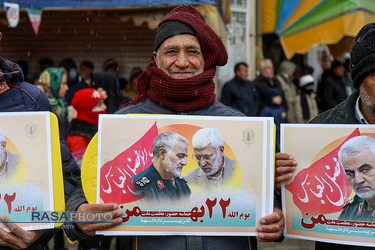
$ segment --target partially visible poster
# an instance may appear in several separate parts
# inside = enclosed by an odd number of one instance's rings
[[[54,211],[54,205],[51,148],[51,137],[50,112],[13,112],[11,113],[0,113],[0,214],[8,217],[19,226],[27,230],[53,228],[54,223],[40,223],[36,220],[32,220],[32,213],[38,211]],[[0,228],[5,228],[4,224],[0,222]]]
[[[369,125],[309,125],[283,124],[281,128],[281,151],[293,155],[298,164],[292,178],[282,186],[283,209],[286,220],[285,235],[289,237],[343,244],[366,246],[374,246],[375,228],[375,126]]]
[[[107,235],[257,235],[256,228],[261,217],[273,213],[273,197],[274,135],[273,118],[224,117],[143,115],[101,115],[99,119],[98,148],[97,203],[118,203],[123,212],[123,224],[97,233]]]

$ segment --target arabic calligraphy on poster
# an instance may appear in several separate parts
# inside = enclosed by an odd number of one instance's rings
[[[375,185],[375,176],[372,172],[371,159],[375,159],[375,154],[369,154],[369,160],[362,157],[360,163],[354,160],[362,150],[366,151],[375,140],[375,127],[370,126],[336,125],[325,126],[321,125],[300,125],[290,124],[282,127],[282,151],[294,155],[298,164],[291,180],[287,182],[283,188],[283,209],[286,215],[286,234],[291,237],[295,236],[310,239],[316,239],[328,242],[332,240],[346,244],[361,245],[371,242],[375,233],[375,209],[371,204],[371,194]],[[364,143],[366,140],[370,144]]]

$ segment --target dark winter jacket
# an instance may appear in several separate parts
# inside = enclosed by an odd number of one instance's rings
[[[275,78],[274,77],[273,82],[270,81],[266,78],[261,75],[254,80],[254,81],[256,88],[259,94],[260,100],[260,109],[267,104],[267,92],[269,88],[276,88],[280,90],[282,94],[282,97],[283,101],[282,105],[285,109],[287,107],[285,99],[280,82]]]
[[[265,117],[272,117],[274,118],[274,122],[276,126],[276,146],[280,145],[280,124],[283,123],[287,123],[287,117],[286,110],[280,105],[273,103],[273,97],[277,96],[281,96],[281,92],[276,88],[269,88],[267,92],[267,102],[266,106],[263,107],[260,113],[260,116]]]
[[[346,90],[344,82],[342,77],[338,76],[331,72],[329,72],[322,82],[320,84],[319,88],[323,88],[320,90],[322,97],[321,95],[322,107],[323,111],[330,109],[334,107],[347,98]]]
[[[21,69],[18,65],[0,57],[0,112],[14,112],[37,111],[48,111],[52,112],[52,110],[48,99],[42,90],[31,84],[24,81],[23,73]],[[64,185],[65,199],[73,191],[78,181],[80,175],[80,171],[65,142],[61,136],[60,138],[61,154],[64,179]],[[53,234],[53,230],[47,230],[39,239],[26,249],[43,249]]]
[[[356,119],[355,114],[355,107],[357,99],[358,99],[359,94],[358,90],[351,95],[344,101],[339,104],[335,107],[331,109],[320,114],[311,121],[310,123],[319,124],[359,124],[360,122]]]
[[[222,90],[221,102],[238,110],[242,112],[248,116],[257,116],[259,112],[259,95],[257,91],[253,82],[249,81],[244,81],[236,77],[225,84]]]

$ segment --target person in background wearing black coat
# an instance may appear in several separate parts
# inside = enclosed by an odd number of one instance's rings
[[[222,96],[221,102],[238,110],[242,112],[247,116],[257,116],[259,111],[259,95],[255,87],[254,83],[248,80],[248,66],[245,62],[241,62],[236,64],[234,69],[235,73],[235,77],[230,81],[225,84],[222,90]]]
[[[343,64],[340,61],[336,60],[331,64],[330,70],[326,74],[319,85],[318,89],[318,93],[320,97],[321,103],[322,101],[321,111],[325,111],[334,107],[347,98],[346,87],[343,78],[344,73],[345,69]]]

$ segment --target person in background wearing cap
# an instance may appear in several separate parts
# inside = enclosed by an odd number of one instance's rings
[[[10,61],[0,57],[0,112],[21,112],[44,111],[52,112],[52,108],[46,95],[41,89],[31,84],[24,81],[23,73],[20,67],[16,64]],[[0,214],[0,222],[6,222],[5,226],[12,230],[8,233],[4,229],[0,229],[0,249],[19,249],[42,250],[48,248],[48,242],[54,234],[54,230],[24,230],[11,222],[9,218]],[[66,144],[64,139],[60,136],[60,144],[62,163],[62,167],[64,179],[64,186],[65,200],[69,195],[73,191],[78,181],[80,173],[79,169]],[[0,31],[0,41],[2,36]],[[57,197],[59,200],[61,197]]]
[[[126,104],[116,113],[121,114],[137,113],[152,114],[207,115],[214,116],[243,116],[245,115],[215,100],[215,84],[213,80],[216,70],[216,66],[222,66],[226,64],[228,57],[223,43],[213,30],[207,25],[204,18],[193,6],[183,5],[172,10],[159,24],[156,34],[153,55],[155,60],[149,63],[146,70],[137,79],[137,85],[140,96],[131,102]],[[133,238],[131,245],[132,249],[207,249],[256,249],[257,240],[253,237],[215,236],[138,236]],[[260,219],[258,239],[262,241],[272,241],[277,240],[281,237],[285,223],[283,215],[279,208],[275,208],[273,213]],[[81,187],[78,187],[67,202],[67,210],[87,211],[100,210],[109,211],[104,207],[109,204],[88,204]],[[74,240],[87,235],[94,235],[95,230],[106,228],[112,224],[104,224],[76,223],[76,230],[66,231],[69,237]],[[112,205],[112,210],[115,217],[114,224],[122,223],[121,211]]]
[[[316,95],[313,90],[314,86],[314,78],[309,74],[302,76],[299,80],[300,92],[296,95],[295,100],[296,98],[295,104],[296,102],[295,110],[296,123],[307,123],[317,116],[319,112],[316,99]]]
[[[375,38],[375,23],[368,23],[359,32],[353,41],[350,52],[350,56],[352,64],[352,71],[351,75],[354,86],[357,90],[346,99],[335,107],[318,115],[309,123],[318,124],[375,124],[375,48],[374,44]],[[289,160],[285,161],[283,166],[276,164],[275,182],[278,187],[281,182],[290,179],[297,163],[292,155],[283,154],[285,158],[289,156]],[[329,250],[334,249],[346,250],[367,249],[373,249],[373,247],[366,247],[343,245],[320,242],[316,242],[315,249],[325,249]]]

